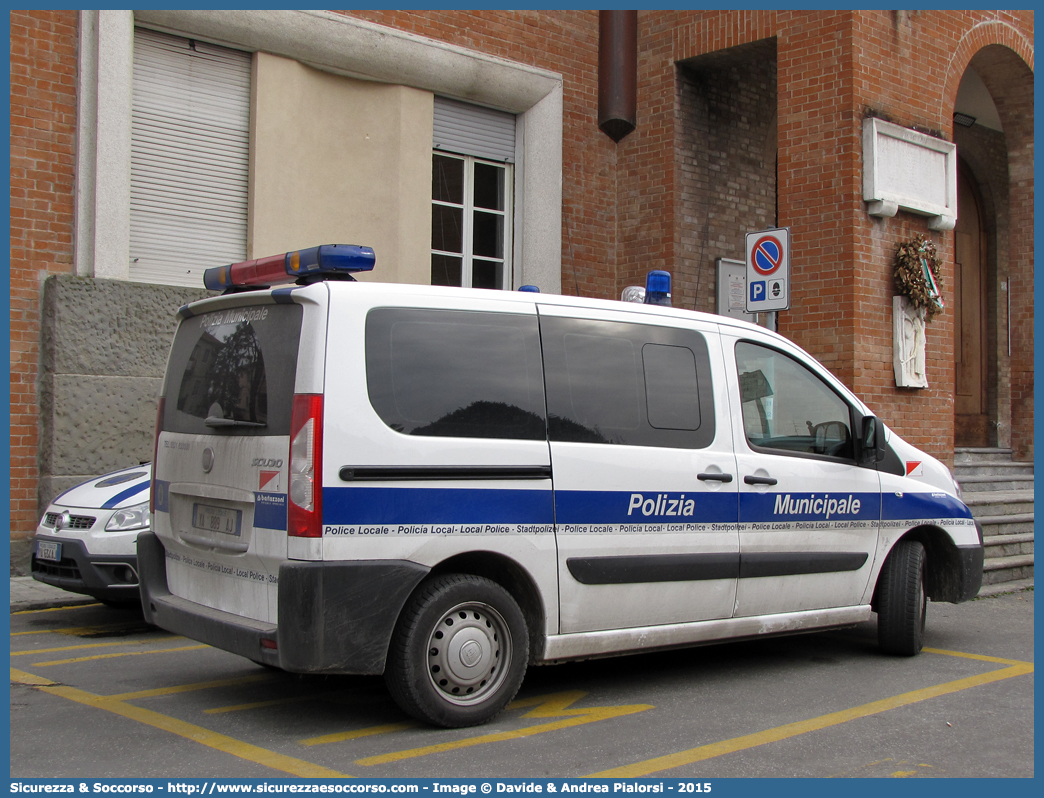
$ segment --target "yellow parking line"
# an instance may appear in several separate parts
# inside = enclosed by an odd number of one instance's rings
[[[509,705],[508,710],[535,706],[536,708],[525,714],[523,718],[558,717],[565,716],[565,719],[516,730],[476,736],[456,741],[415,748],[356,760],[356,764],[366,766],[382,764],[489,743],[518,739],[556,730],[636,713],[655,708],[646,704],[578,709],[567,709],[572,704],[587,694],[582,691],[570,691],[551,695],[518,700]]]
[[[210,646],[200,644],[196,645],[180,647],[139,651],[123,652],[82,657],[50,661],[33,663],[34,667],[59,665],[72,664],[89,661],[124,657],[197,650],[207,648]]]
[[[136,645],[142,645],[155,642],[166,642],[185,638],[178,636],[155,638],[147,640],[124,640],[100,643],[82,644],[68,646],[26,650],[10,652],[10,656],[28,656],[40,654],[104,647]]]
[[[702,746],[593,774],[590,777],[639,777],[778,741],[830,727],[929,699],[1033,672],[1033,663],[932,649],[923,649],[929,652],[1004,664],[1008,667],[879,700],[849,709]]]
[[[11,683],[33,686],[55,685],[54,681],[41,677],[14,668],[10,668],[11,678]]]
[[[413,722],[400,722],[351,731],[331,734],[310,738],[299,741],[301,745],[310,746],[338,742],[415,728],[420,724]]]
[[[81,704],[110,712],[177,735],[239,758],[299,777],[312,778],[346,777],[346,775],[328,768],[271,751],[150,710],[137,707],[112,697],[100,696],[79,689],[57,684],[24,672],[11,669],[12,682],[30,685],[43,692],[62,697]]]
[[[999,664],[1010,665],[1021,665],[1032,664],[1016,660],[1008,659],[976,654],[939,649],[925,647],[921,650],[925,653],[931,653],[975,660]]]
[[[276,677],[266,674],[258,674],[243,677],[239,677],[186,684],[171,687],[151,689],[108,696],[110,700],[132,700],[170,695],[222,687],[234,687],[261,682],[273,681]]]
[[[205,714],[220,714],[276,706],[291,703],[295,703],[309,700],[309,697],[302,697],[293,696],[284,698],[261,701],[220,707],[203,710]]]
[[[32,635],[55,634],[72,635],[76,636],[85,634],[105,632],[107,630],[114,630],[125,629],[129,627],[133,627],[137,629],[141,628],[141,624],[116,623],[112,624],[106,624],[86,626],[12,632],[10,634],[11,637]]]
[[[13,612],[11,615],[21,615],[34,614],[46,612],[52,612],[88,608],[92,608],[102,606],[100,603],[92,603],[88,604],[80,604],[34,610],[26,610]]]

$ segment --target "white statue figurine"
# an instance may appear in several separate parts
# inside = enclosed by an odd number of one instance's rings
[[[897,387],[920,388],[928,387],[926,372],[926,358],[925,311],[921,308],[916,308],[906,297],[897,296],[893,298],[893,362]]]

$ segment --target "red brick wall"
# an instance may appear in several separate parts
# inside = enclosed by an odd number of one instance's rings
[[[1005,44],[1008,58],[995,73],[1013,76],[1007,94],[987,82],[1001,106],[1010,106],[1009,157],[1023,165],[1021,183],[1012,177],[1011,253],[1018,276],[1012,275],[1012,296],[1030,297],[1032,281],[1032,113],[1025,113],[1031,94],[1033,16],[1027,12],[961,11],[779,12],[639,12],[639,128],[619,145],[620,280],[632,280],[649,268],[678,269],[685,253],[674,250],[665,227],[675,216],[675,164],[664,164],[662,155],[676,137],[667,101],[677,94],[671,65],[719,49],[776,36],[778,69],[779,223],[792,228],[794,281],[791,311],[781,314],[779,329],[821,359],[903,436],[949,462],[953,444],[953,315],[941,314],[929,328],[928,365],[930,389],[897,389],[893,380],[891,319],[892,263],[896,244],[919,232],[935,240],[944,263],[953,263],[952,233],[929,232],[926,218],[905,213],[883,221],[869,217],[862,199],[862,120],[869,112],[952,140],[952,110],[960,78],[972,57],[988,44]],[[1032,451],[1032,354],[1012,365],[1013,439],[1018,454]],[[1032,353],[1032,306],[1028,299],[1012,309],[1013,330],[1021,330],[1023,350]]]
[[[11,90],[10,123],[11,142],[10,191],[11,302],[10,315],[11,358],[10,487],[12,540],[24,538],[35,529],[37,519],[37,375],[39,359],[40,311],[43,280],[50,273],[70,273],[72,268],[76,99],[77,12],[73,11],[11,11]]]

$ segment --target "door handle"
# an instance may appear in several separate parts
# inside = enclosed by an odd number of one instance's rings
[[[749,476],[749,475],[744,477],[744,483],[751,485],[766,485],[773,486],[777,484],[778,480],[770,477]]]
[[[731,474],[721,473],[698,473],[697,478],[702,481],[717,481],[723,483],[729,483],[733,480],[733,476]]]

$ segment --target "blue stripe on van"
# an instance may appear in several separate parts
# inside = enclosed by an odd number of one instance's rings
[[[117,494],[105,502],[102,506],[103,509],[113,509],[125,500],[145,491],[150,487],[151,481],[145,480]]]
[[[737,493],[705,492],[684,493],[680,492],[570,491],[559,490],[555,492],[556,521],[560,524],[630,524],[676,522],[707,523],[736,523],[738,510]]]
[[[453,523],[577,524],[582,523],[627,524],[685,521],[700,523],[765,523],[775,521],[860,521],[971,518],[971,513],[962,502],[945,494],[920,493],[888,494],[857,492],[775,493],[576,491],[445,488],[338,487],[323,489],[323,524],[412,524]]]
[[[945,518],[972,518],[972,514],[968,507],[957,498],[941,492],[933,493],[887,493],[883,494],[883,503],[882,520],[930,519]]]
[[[742,523],[796,522],[828,521],[832,522],[859,521],[878,522],[881,516],[881,497],[880,493],[833,491],[816,492],[746,492],[741,494],[740,519]]]
[[[535,490],[442,488],[337,487],[322,489],[322,524],[345,525],[374,524],[474,524],[479,523],[552,524],[554,520],[551,490]]]

